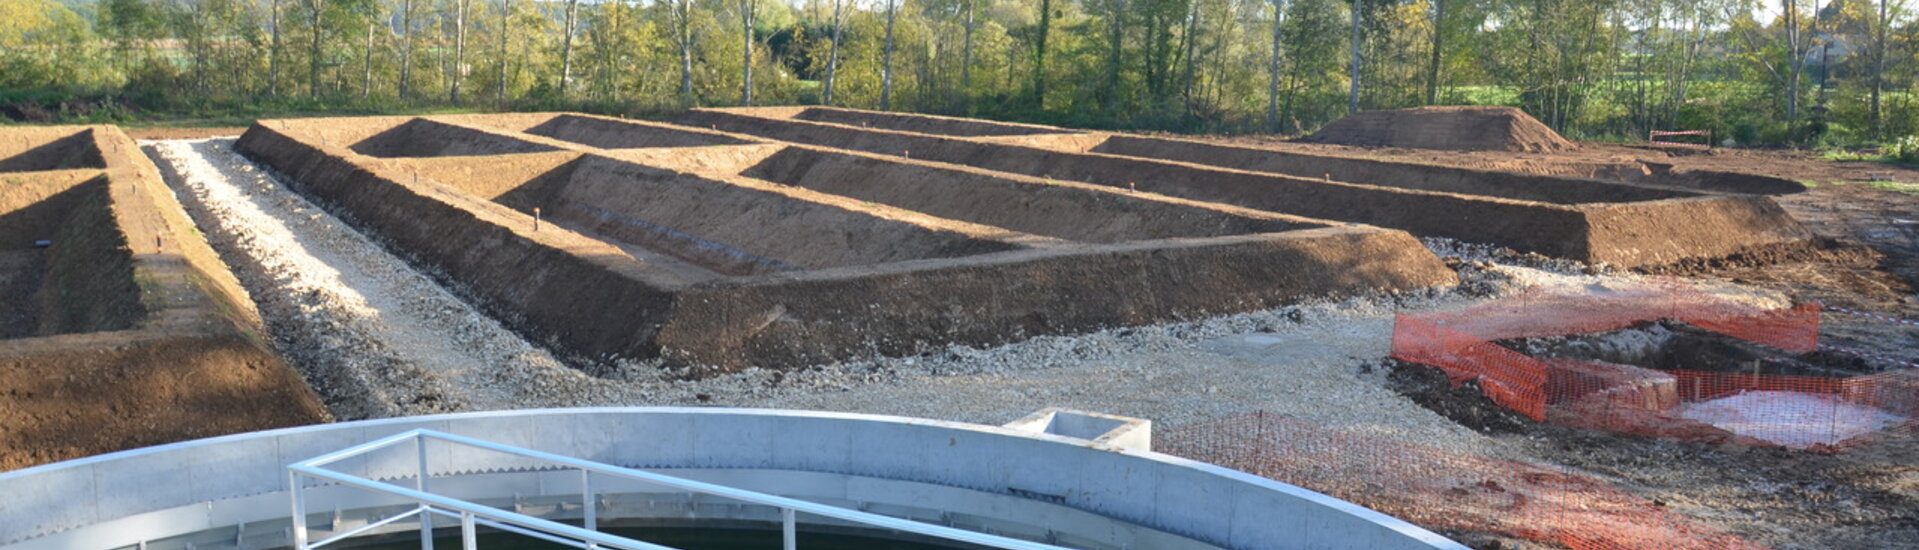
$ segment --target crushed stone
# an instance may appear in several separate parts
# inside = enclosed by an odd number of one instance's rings
[[[1499,444],[1407,400],[1387,387],[1382,360],[1388,353],[1394,314],[1459,309],[1537,286],[1631,285],[1642,278],[1624,271],[1438,239],[1425,243],[1451,263],[1465,281],[1457,288],[1313,301],[1268,310],[1138,327],[1121,327],[1072,336],[1044,336],[995,347],[950,346],[912,357],[874,358],[789,370],[751,368],[702,380],[684,380],[653,362],[626,362],[600,376],[585,375],[498,323],[360,233],[288,188],[279,178],[231,150],[233,139],[143,141],[206,234],[255,298],[282,352],[298,365],[342,419],[453,411],[601,405],[702,405],[805,409],[900,415],[991,424],[1005,423],[1044,407],[1058,406],[1147,418],[1164,430],[1263,409],[1313,423],[1480,454],[1505,455]]]

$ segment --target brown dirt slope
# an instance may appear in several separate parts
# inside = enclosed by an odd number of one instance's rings
[[[466,117],[275,120],[262,121],[236,141],[235,150],[288,175],[291,186],[382,238],[528,338],[546,343],[589,372],[611,358],[659,359],[693,377],[757,366],[782,370],[871,355],[907,355],[949,344],[989,345],[1031,337],[1259,309],[1312,297],[1422,288],[1455,283],[1456,276],[1406,232],[1367,227],[1322,227],[1310,220],[1098,187],[919,164],[911,160],[815,149],[774,160],[775,151],[755,146],[727,146],[709,162],[649,164],[653,156],[611,151],[505,128],[544,124],[520,114],[496,120]],[[865,172],[860,165],[886,166],[882,180],[927,193],[966,195],[967,188],[1022,202],[1008,208],[1069,220],[1129,213],[1144,216],[1095,234],[1075,229],[1079,241],[1025,233],[979,205],[932,197],[903,197],[875,182],[856,189],[832,180]],[[398,159],[387,150],[444,153],[444,147],[509,141],[586,154],[574,160],[563,154],[513,154],[523,147],[470,153],[486,157]],[[694,250],[784,259],[796,269],[737,276]],[[596,128],[659,133],[660,127],[571,114],[596,120]],[[713,271],[694,278],[650,259],[657,254]],[[442,143],[379,143],[402,132]],[[670,131],[730,136],[691,124]],[[529,210],[540,204],[547,224],[536,230]],[[692,246],[667,246],[666,237]]]
[[[1577,146],[1521,110],[1510,107],[1484,106],[1444,106],[1364,112],[1343,118],[1301,140],[1310,143],[1328,143],[1348,145],[1452,150],[1548,152],[1573,150]]]
[[[1716,258],[1754,249],[1794,245],[1810,236],[1766,197],[1710,194],[1581,180],[1561,182],[1549,189],[1516,178],[1482,182],[1473,172],[1417,165],[1375,167],[1358,173],[1370,180],[1399,181],[1399,185],[1352,183],[1322,176],[1309,178],[1138,156],[1147,154],[1130,148],[1125,156],[1107,153],[1106,144],[1089,153],[773,117],[758,109],[693,109],[675,122],[808,144],[1094,184],[1307,217],[1389,227],[1424,236],[1446,237],[1589,262],[1628,266],[1664,265],[1696,257]],[[1620,201],[1563,204],[1508,198],[1506,194],[1571,201]],[[1139,141],[1115,136],[1109,143]]]
[[[101,126],[79,130],[87,143],[68,145],[104,158],[103,169],[11,174],[0,178],[0,197],[9,197],[0,211],[0,260],[35,255],[7,266],[0,292],[31,297],[33,331],[0,333],[0,471],[198,437],[327,421],[329,416],[302,378],[264,345],[262,324],[249,297],[198,233],[134,142],[118,129]],[[50,239],[55,243],[46,249],[34,247],[29,239]]]

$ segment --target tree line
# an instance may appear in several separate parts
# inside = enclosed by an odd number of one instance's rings
[[[1450,104],[1513,104],[1573,137],[1631,139],[1656,129],[1705,129],[1742,143],[1853,144],[1913,134],[1919,110],[1912,100],[1919,31],[1903,0],[0,0],[0,102],[18,119],[24,109],[69,110],[68,116],[139,117],[143,113],[214,113],[240,111],[412,111],[441,109],[572,109],[636,116],[693,106],[804,103],[953,114],[1095,127],[1197,131],[1304,132],[1358,110]]]

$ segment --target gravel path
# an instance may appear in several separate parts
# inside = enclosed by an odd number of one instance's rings
[[[1615,283],[1630,279],[1603,272],[1581,273],[1579,266],[1517,258],[1440,241],[1427,243],[1440,252],[1466,260],[1459,269],[1469,280],[1457,290],[1308,304],[1187,323],[1116,329],[1072,337],[1043,337],[986,350],[957,346],[918,357],[856,361],[785,373],[755,369],[698,382],[672,381],[651,365],[629,365],[617,379],[586,376],[518,337],[235,153],[229,139],[155,141],[145,144],[211,240],[254,296],[285,354],[294,359],[342,419],[448,411],[593,405],[701,404],[878,413],[999,424],[1051,405],[1145,417],[1168,429],[1259,409],[1289,415],[1311,423],[1415,440],[1452,449],[1500,454],[1492,442],[1393,393],[1372,366],[1387,354],[1394,312],[1458,308],[1533,284],[1573,286]]]
[[[231,149],[232,139],[157,141],[147,145],[194,217],[254,297],[284,352],[304,367],[307,376],[341,419],[534,406],[547,403],[614,402],[625,391],[569,368],[484,315],[324,211],[295,194]]]

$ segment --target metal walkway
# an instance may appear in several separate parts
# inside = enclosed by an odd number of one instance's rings
[[[797,516],[805,514],[958,542],[1008,550],[1063,550],[1067,548],[898,518],[584,460],[430,430],[416,429],[288,465],[295,550],[312,550],[410,518],[418,517],[422,549],[433,550],[434,515],[459,521],[463,550],[476,550],[476,527],[483,526],[583,549],[678,550],[674,548],[599,532],[596,497],[592,482],[595,475],[639,481],[698,494],[711,495],[781,509],[784,550],[798,550]],[[534,459],[560,468],[580,471],[584,512],[583,527],[571,525],[430,493],[427,441],[434,440]],[[310,543],[303,490],[306,478],[318,479],[405,499],[413,509]],[[412,441],[419,458],[412,488],[327,469],[328,464],[406,443]]]

